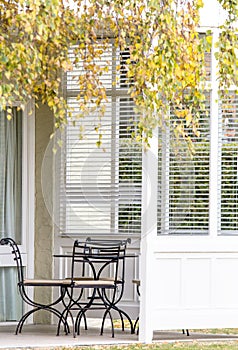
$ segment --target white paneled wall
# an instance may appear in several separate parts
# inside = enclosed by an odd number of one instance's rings
[[[218,237],[213,240],[215,250],[210,248],[212,244],[208,244],[206,249],[206,242],[211,243],[211,240],[204,238],[204,249],[201,249],[201,238],[191,237],[176,237],[175,241],[181,240],[176,252],[176,246],[170,238],[171,246],[171,250],[166,252],[163,248],[163,244],[164,238],[157,237],[157,244],[154,245],[153,260],[153,266],[154,278],[151,287],[152,291],[151,295],[153,302],[153,309],[151,310],[153,317],[153,330],[189,328],[206,328],[229,327],[236,328],[238,325],[238,280],[237,276],[238,266],[238,251],[235,251],[235,240],[238,248],[238,237]],[[194,246],[190,252],[184,252],[180,248],[184,239],[190,240],[190,247]],[[226,239],[226,245],[222,244]],[[164,247],[168,247],[167,242]]]

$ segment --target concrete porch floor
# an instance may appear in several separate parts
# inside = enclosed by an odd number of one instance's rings
[[[21,334],[15,335],[15,325],[2,325],[0,328],[0,349],[17,349],[21,348],[30,349],[44,349],[64,347],[86,346],[107,345],[114,345],[138,343],[138,336],[135,334],[132,335],[127,329],[123,332],[118,329],[115,332],[115,338],[111,337],[110,329],[106,329],[104,335],[100,336],[98,327],[91,327],[88,331],[82,330],[81,335],[74,338],[71,334],[67,335],[61,334],[60,336],[56,336],[56,326],[52,325],[51,326],[45,325],[25,325]],[[188,336],[178,331],[158,331],[154,333],[154,342],[175,342],[206,341],[206,342],[210,341],[214,342],[221,341],[238,341],[238,335],[234,336],[221,334],[217,335],[211,334],[192,333]]]

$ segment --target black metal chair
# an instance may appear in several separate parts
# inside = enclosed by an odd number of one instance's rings
[[[140,295],[140,280],[137,279],[133,279],[132,282],[133,283],[136,285],[136,290],[139,297]],[[134,324],[134,334],[136,330],[137,327],[137,336],[139,332],[139,315],[136,319],[136,320]]]
[[[19,321],[16,328],[15,334],[21,333],[23,326],[28,317],[34,313],[40,310],[44,310],[49,312],[53,314],[63,321],[64,328],[66,335],[69,331],[69,327],[67,323],[66,319],[62,318],[61,312],[56,309],[55,306],[62,302],[64,298],[66,291],[66,287],[70,286],[70,280],[42,279],[26,279],[24,276],[24,271],[21,254],[18,246],[16,242],[11,238],[4,238],[0,240],[0,245],[10,245],[14,259],[16,263],[17,269],[18,281],[17,285],[18,285],[19,292],[24,302],[32,307],[29,311],[25,312]],[[36,301],[31,298],[27,292],[27,287],[58,287],[60,291],[58,298],[50,303],[43,304]]]
[[[105,321],[108,315],[111,321],[112,337],[114,337],[114,328],[112,312],[117,310],[123,322],[123,316],[127,317],[131,325],[131,332],[133,333],[133,327],[132,322],[129,316],[117,306],[123,295],[124,281],[124,277],[125,255],[127,240],[97,240],[88,238],[86,242],[82,243],[76,240],[74,243],[73,251],[71,275],[71,286],[68,290],[69,302],[62,315],[62,318],[66,318],[70,315],[72,319],[74,336],[80,333],[80,325],[82,319],[86,320],[86,313],[90,310],[104,310],[102,321],[100,334],[103,335]],[[87,288],[91,293],[87,301],[82,302],[82,294]],[[73,311],[77,310],[75,323],[74,324]],[[75,296],[75,290],[80,289],[79,295]],[[118,288],[122,290],[118,293]]]
[[[90,248],[97,249],[99,246],[101,250],[106,247],[108,250],[113,249],[116,247],[120,247],[120,255],[118,263],[118,269],[117,278],[115,281],[116,289],[116,293],[112,305],[112,309],[118,312],[121,322],[122,332],[125,328],[124,321],[124,317],[129,321],[131,329],[131,333],[135,332],[134,331],[132,321],[129,315],[117,305],[121,300],[124,292],[125,282],[125,264],[127,244],[132,242],[130,238],[120,240],[112,239],[97,239],[88,237],[85,244],[86,249]],[[108,294],[103,289],[104,297],[110,304],[110,296],[108,300]],[[103,277],[108,279],[108,273]]]

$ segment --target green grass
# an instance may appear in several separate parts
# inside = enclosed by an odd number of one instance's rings
[[[191,333],[196,333],[211,334],[221,334],[234,335],[238,335],[238,328],[226,328],[218,329],[214,328],[216,329],[202,329],[190,330]],[[238,348],[236,349],[238,350]]]
[[[209,341],[204,340],[198,341],[189,341],[189,337],[183,342],[181,341],[172,343],[168,342],[150,344],[150,345],[141,344],[121,345],[103,345],[85,346],[81,346],[52,348],[51,350],[238,350],[238,340],[229,341],[225,341],[225,339],[221,341]],[[238,328],[223,328],[221,329],[193,329],[189,330],[191,334],[197,333],[210,334],[217,334],[238,335]],[[50,350],[50,348],[45,349],[41,348],[40,350]],[[178,330],[179,333],[182,330]],[[119,328],[119,322],[118,325]]]
[[[140,344],[129,345],[125,346],[121,345],[115,346],[108,346],[78,347],[76,346],[72,348],[61,348],[61,350],[83,350],[81,349],[90,350],[238,350],[238,340],[237,342],[207,343],[199,343],[195,342],[189,343],[168,343],[148,345]]]
[[[189,329],[190,333],[194,333],[213,334],[221,334],[234,335],[238,335],[238,328],[221,328],[223,329],[217,328],[213,328],[215,329]],[[117,328],[121,328],[121,321],[119,320],[114,320],[114,327]],[[128,321],[126,320],[124,320],[125,329],[126,328],[130,328],[130,325]],[[181,330],[177,330],[177,332],[181,332]],[[135,322],[134,320],[133,322]],[[237,349],[238,350],[238,346]]]
[[[231,350],[238,349],[238,342],[233,342],[235,343],[212,343],[208,344],[196,343],[172,343],[174,344],[169,343],[149,345],[135,345],[123,347],[115,346],[117,347],[110,347],[110,350],[163,350],[185,350],[189,349],[194,350]]]

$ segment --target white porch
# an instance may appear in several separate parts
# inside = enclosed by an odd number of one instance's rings
[[[115,338],[111,338],[110,331],[102,336],[98,335],[99,328],[93,328],[86,332],[82,332],[82,335],[74,338],[70,335],[61,335],[57,337],[55,334],[55,325],[26,325],[22,334],[16,335],[14,334],[15,326],[11,325],[3,326],[0,327],[0,349],[23,348],[21,349],[38,348],[36,349],[42,348],[46,349],[53,348],[82,346],[115,345],[127,345],[139,343],[137,335],[131,335],[129,331],[122,332],[118,330],[115,335]],[[195,341],[202,342],[237,341],[238,335],[215,334],[195,333],[191,333],[189,337],[179,331],[160,331],[154,333],[153,342],[157,343],[172,342],[193,342]]]
[[[129,287],[126,291],[124,304],[133,316],[137,317],[138,305],[138,297],[131,283],[133,278],[141,278],[140,319],[140,336],[119,332],[113,340],[110,335],[98,336],[95,330],[74,339],[69,336],[56,337],[54,326],[26,325],[22,334],[14,336],[14,326],[0,326],[0,347],[25,347],[34,345],[43,346],[101,344],[162,341],[179,339],[188,341],[196,338],[186,336],[179,332],[167,333],[160,330],[171,329],[237,327],[238,323],[238,239],[237,232],[221,235],[221,228],[218,223],[221,210],[221,187],[222,158],[226,162],[226,148],[222,154],[222,143],[227,144],[221,137],[225,132],[222,122],[218,120],[217,87],[215,74],[212,70],[211,82],[209,115],[210,115],[209,131],[205,130],[205,143],[210,152],[208,173],[202,172],[201,174],[210,175],[209,187],[205,190],[209,193],[209,201],[206,226],[207,232],[203,235],[189,233],[185,225],[185,234],[167,234],[170,215],[168,210],[169,196],[169,177],[160,181],[166,190],[161,194],[165,204],[161,211],[162,223],[161,235],[157,235],[158,195],[158,138],[155,136],[151,143],[151,149],[143,155],[142,166],[143,172],[141,203],[139,198],[140,190],[135,186],[125,186],[116,182],[118,175],[115,171],[119,165],[114,162],[114,149],[111,145],[111,130],[109,135],[108,154],[100,158],[107,164],[115,164],[115,168],[106,167],[109,175],[102,180],[111,186],[112,177],[117,186],[113,187],[111,197],[123,199],[121,205],[127,207],[130,200],[134,198],[135,229],[137,225],[137,210],[141,206],[142,228],[141,237],[132,234],[133,243],[129,249],[136,252],[140,250],[140,270],[136,261],[129,265],[127,278]],[[52,220],[57,219],[52,213],[53,184],[59,185],[58,172],[54,179],[51,165],[53,155],[50,148],[48,159],[46,150],[53,127],[53,121],[49,117],[49,111],[43,106],[36,113],[36,138],[29,133],[30,145],[36,145],[36,160],[34,169],[34,147],[25,148],[25,155],[31,168],[23,178],[28,185],[23,197],[29,202],[26,210],[24,222],[24,250],[29,253],[26,264],[30,275],[41,275],[43,271],[50,278],[55,272],[65,277],[69,267],[65,266],[55,267],[52,257],[54,253],[65,252],[72,244],[72,240],[77,237],[78,221],[71,221],[72,226],[75,226],[76,233],[72,230],[71,235],[59,234]],[[87,165],[96,164],[93,152],[90,148],[85,157],[85,166],[80,170],[84,176],[85,188],[79,188],[79,192],[95,210],[95,199],[87,189]],[[116,200],[113,206],[106,204],[99,215],[102,222],[102,212],[107,219],[104,223],[109,236],[111,222],[119,221],[118,204]],[[230,106],[224,116],[229,121],[230,113],[237,117],[237,103],[238,99],[237,94],[232,101],[228,100]],[[164,173],[169,174],[169,164],[165,161],[170,158],[166,148],[163,157]],[[205,8],[204,12],[209,13],[216,8],[215,1],[209,0],[210,10]],[[48,203],[44,203],[45,198],[42,192],[42,180],[49,198]],[[88,221],[95,217],[95,211],[85,211]],[[42,165],[44,159],[46,167],[45,182],[42,176]],[[125,108],[123,99],[117,106],[118,110]],[[72,215],[67,201],[65,213]],[[184,177],[182,185],[182,195],[187,183]],[[106,126],[112,120],[109,112]],[[122,222],[125,218],[122,209],[120,218]],[[79,206],[80,219],[82,219],[82,207]],[[98,224],[102,233],[106,229]],[[99,198],[100,190],[93,195]],[[81,238],[86,228],[82,226]],[[212,18],[218,20],[218,12]],[[122,185],[120,195],[116,191]],[[196,185],[196,177],[194,177],[194,189]],[[39,295],[45,298],[52,295]],[[218,32],[214,30],[215,40]],[[115,106],[113,101],[111,108],[112,111]],[[209,26],[218,24],[209,22]],[[34,203],[34,191],[37,199]],[[131,108],[128,103],[128,114]],[[129,148],[125,147],[125,155]],[[125,131],[121,129],[122,137]],[[124,116],[121,110],[122,121]],[[92,138],[93,145],[96,139]],[[101,193],[108,195],[107,191]],[[7,265],[3,260],[2,265]],[[43,322],[39,317],[38,322]],[[236,163],[231,170],[235,169]],[[128,233],[131,229],[129,225]]]

